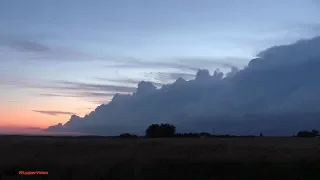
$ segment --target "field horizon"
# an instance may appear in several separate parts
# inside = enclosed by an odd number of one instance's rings
[[[320,142],[318,138],[278,137],[261,137],[205,138],[114,138],[85,136],[81,137],[63,136],[34,136],[10,135],[8,136],[0,136],[0,141],[3,146],[0,151],[2,179],[13,178],[7,172],[23,170],[36,171],[48,171],[50,175],[25,176],[15,174],[14,178],[19,178],[46,179],[138,179],[201,179],[207,180],[214,179],[297,179],[320,179]]]

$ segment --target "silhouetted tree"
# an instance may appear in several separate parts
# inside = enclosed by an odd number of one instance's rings
[[[206,132],[202,132],[201,131],[200,136],[209,136],[207,137],[211,136],[211,134]]]
[[[314,137],[319,136],[319,131],[317,130],[312,130],[311,132],[309,131],[302,131],[298,132],[297,136],[300,137]]]
[[[317,130],[312,130],[312,134],[315,136],[319,136],[319,131]]]
[[[260,135],[260,137],[263,137],[264,136],[261,132]]]
[[[145,133],[146,137],[151,138],[169,137],[173,137],[175,135],[176,127],[174,125],[166,124],[159,124],[161,125],[156,124],[152,124],[146,129]]]
[[[120,138],[137,138],[138,136],[133,134],[127,133],[122,133],[124,134],[120,134]]]

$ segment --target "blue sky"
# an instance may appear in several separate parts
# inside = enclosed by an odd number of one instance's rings
[[[290,43],[299,39],[315,36],[320,32],[320,3],[315,0],[272,0],[266,1],[244,0],[231,0],[227,1],[213,0],[196,1],[192,0],[163,0],[159,1],[141,0],[132,1],[126,0],[120,1],[98,0],[89,1],[69,0],[56,0],[52,1],[34,0],[24,1],[0,0],[0,91],[1,107],[12,108],[4,117],[8,119],[1,119],[0,124],[29,124],[43,126],[68,119],[65,112],[58,117],[39,116],[32,110],[72,112],[82,115],[101,102],[106,102],[112,97],[110,93],[119,92],[118,86],[136,86],[133,82],[141,80],[149,80],[160,83],[159,73],[193,73],[194,69],[187,67],[200,68],[207,68],[212,72],[216,67],[225,71],[229,70],[224,64],[230,64],[242,67],[260,51],[273,45]],[[27,120],[9,113],[15,111],[32,112]],[[110,85],[107,89],[97,85]],[[132,92],[129,87],[127,91]]]

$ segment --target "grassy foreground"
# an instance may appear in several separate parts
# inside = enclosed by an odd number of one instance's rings
[[[97,180],[101,179],[112,180],[184,180],[243,179],[247,180],[252,179],[320,179],[320,139],[310,138],[279,138],[273,137],[239,138],[208,138],[202,139],[198,138],[164,139],[119,139],[97,138],[51,137],[5,136],[0,136],[0,170],[1,174],[0,179],[54,179],[67,180],[72,179],[77,180],[88,179]],[[31,176],[15,175],[17,170],[34,171],[48,171],[49,175],[37,175]]]

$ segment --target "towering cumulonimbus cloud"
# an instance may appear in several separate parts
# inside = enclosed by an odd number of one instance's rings
[[[320,84],[317,78],[320,74],[320,37],[316,37],[311,39],[299,41],[293,44],[273,47],[260,52],[255,59],[251,60],[245,68],[240,70],[231,66],[231,71],[225,74],[217,70],[210,74],[209,70],[199,69],[194,79],[186,80],[181,77],[171,84],[167,84],[158,89],[150,82],[144,81],[139,83],[135,93],[131,94],[116,94],[110,103],[101,105],[84,117],[73,115],[67,123],[49,127],[47,131],[73,131],[109,135],[116,135],[127,132],[141,134],[150,123],[171,123],[177,125],[177,131],[209,131],[214,128],[217,132],[228,133],[249,134],[261,132],[277,135],[285,134],[290,135],[298,130],[320,127],[320,122],[315,120],[320,118]]]

